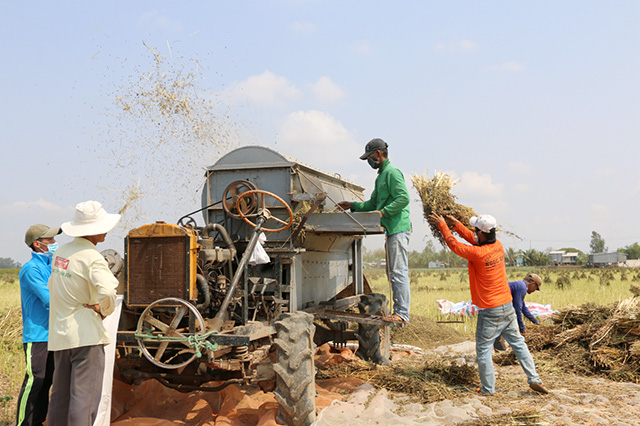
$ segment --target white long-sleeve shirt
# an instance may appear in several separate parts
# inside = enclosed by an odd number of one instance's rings
[[[100,315],[93,310],[82,305],[86,304],[90,305],[99,304],[105,317],[114,311],[118,281],[109,270],[107,262],[92,243],[84,238],[76,238],[71,242],[63,245],[55,252],[52,264],[52,273],[48,283],[50,295],[49,337],[48,348],[51,352],[99,344],[106,345],[111,342],[103,324]]]

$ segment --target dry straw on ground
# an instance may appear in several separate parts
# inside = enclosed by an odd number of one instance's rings
[[[430,178],[425,176],[413,175],[411,179],[422,201],[424,217],[428,219],[429,215],[434,212],[440,215],[452,215],[464,225],[469,227],[469,219],[476,214],[472,208],[456,203],[456,197],[451,192],[452,187],[458,182],[454,180],[448,174],[440,172],[435,172],[434,177]],[[447,246],[440,232],[436,226],[429,224],[432,233],[435,238],[439,240],[442,245]]]
[[[541,359],[546,368],[566,373],[575,373],[589,375],[596,373],[613,380],[640,383],[640,298],[634,297],[619,302],[610,306],[602,306],[594,304],[586,304],[579,307],[568,306],[553,316],[553,325],[533,327],[528,330],[526,337],[529,348],[536,353],[536,360]],[[500,354],[493,359],[500,364],[508,364],[516,361],[511,352]]]
[[[421,403],[432,402],[452,398],[474,387],[477,380],[477,373],[474,366],[464,363],[460,365],[450,359],[428,358],[404,358],[394,362],[389,366],[381,366],[356,359],[346,363],[333,364],[318,372],[317,379],[325,379],[341,377],[346,378],[358,378],[378,388],[382,388],[411,395]]]

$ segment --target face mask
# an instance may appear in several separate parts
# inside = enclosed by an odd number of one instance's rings
[[[53,243],[48,245],[48,249],[47,253],[48,253],[51,258],[53,254],[57,249],[58,249],[59,245],[58,243]]]
[[[370,157],[366,159],[371,168],[376,169],[378,169],[380,166],[381,165]]]
[[[41,254],[43,254],[47,256],[47,257],[52,258],[55,251],[59,246],[59,244],[57,243],[54,243],[47,245],[47,251]]]

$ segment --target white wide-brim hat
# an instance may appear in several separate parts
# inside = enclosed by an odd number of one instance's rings
[[[120,219],[121,214],[111,214],[107,213],[100,202],[94,201],[87,201],[76,204],[74,219],[69,222],[65,222],[61,226],[62,231],[67,235],[71,237],[77,237],[97,235],[106,233],[113,229]]]

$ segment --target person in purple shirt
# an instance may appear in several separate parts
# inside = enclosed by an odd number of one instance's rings
[[[536,274],[530,273],[521,281],[509,282],[509,285],[513,299],[512,303],[515,310],[520,332],[524,333],[526,329],[522,316],[523,315],[534,324],[539,324],[540,322],[530,312],[526,306],[524,300],[525,296],[539,290],[542,283],[541,277]]]
[[[530,312],[526,306],[524,299],[526,295],[540,290],[540,288],[542,281],[539,275],[531,273],[526,276],[523,281],[518,281],[508,282],[512,296],[512,303],[515,311],[519,329],[521,334],[525,333],[526,328],[522,317],[523,315],[534,324],[539,324],[540,322]],[[494,349],[498,351],[503,351],[507,349],[504,339],[500,336],[494,343]]]

